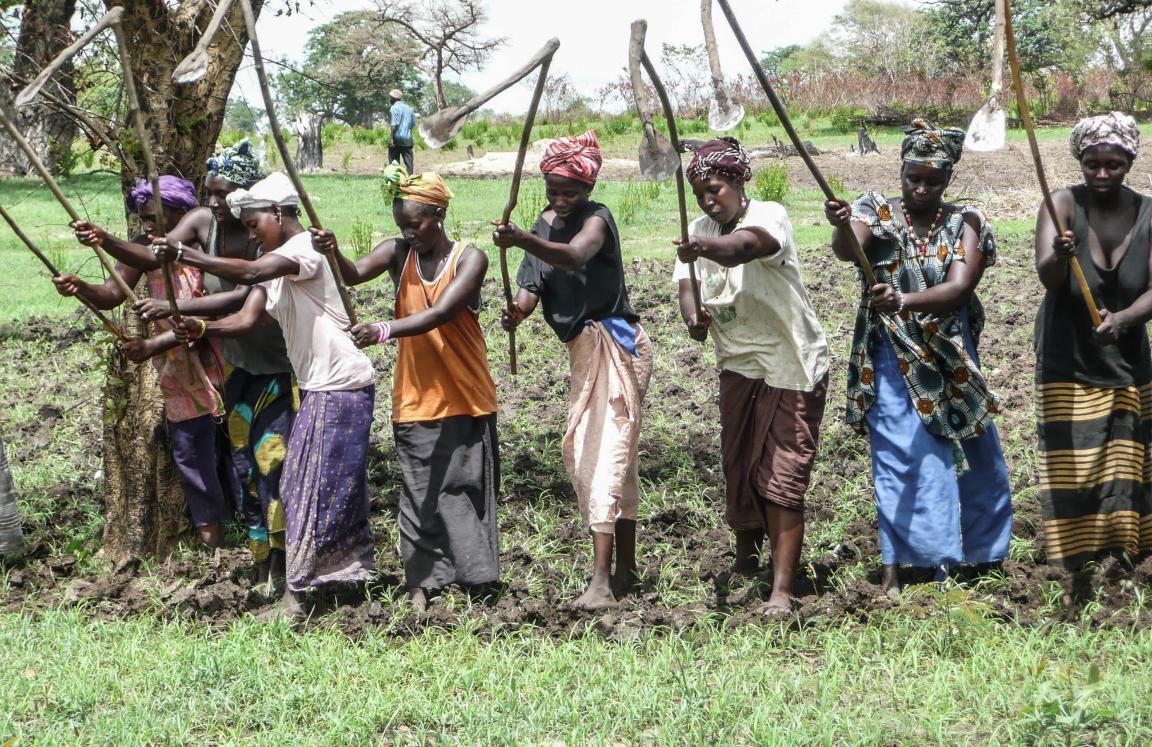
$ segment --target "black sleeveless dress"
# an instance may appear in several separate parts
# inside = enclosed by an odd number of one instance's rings
[[[1043,534],[1049,562],[1075,568],[1106,553],[1122,552],[1133,556],[1152,551],[1152,359],[1145,324],[1122,331],[1116,344],[1104,346],[1095,340],[1091,320],[1071,269],[1063,285],[1047,291],[1037,317],[1035,331],[1038,450],[1037,459],[1043,514]],[[1137,214],[1125,251],[1111,269],[1098,266],[1088,246],[1090,194],[1085,186],[1071,188],[1075,205],[1071,228],[1077,239],[1076,254],[1097,305],[1115,312],[1129,307],[1147,289],[1152,216],[1152,198],[1140,196]]]

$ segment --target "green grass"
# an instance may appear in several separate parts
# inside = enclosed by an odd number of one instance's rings
[[[0,734],[41,744],[705,744],[1147,744],[1152,737],[1149,706],[1152,684],[1145,671],[1152,649],[1149,631],[1086,632],[1068,626],[1046,631],[1006,627],[946,610],[924,621],[895,615],[868,626],[788,633],[774,628],[727,631],[704,626],[674,634],[649,632],[627,641],[611,641],[593,634],[559,641],[523,633],[484,640],[464,628],[450,633],[430,632],[399,644],[381,629],[351,643],[339,632],[316,630],[303,637],[281,627],[240,622],[221,632],[144,618],[118,623],[93,621],[83,611],[0,617],[0,649],[6,652],[0,675]]]
[[[403,611],[350,639],[335,615],[302,633],[245,619],[213,626],[171,619],[180,613],[163,606],[123,619],[100,604],[65,609],[50,588],[28,609],[3,604],[25,580],[0,565],[0,745],[15,736],[20,744],[942,744],[1146,744],[1152,741],[1152,633],[1145,626],[1097,626],[1112,619],[1147,621],[1152,610],[1146,586],[1121,587],[1122,602],[1094,599],[1076,625],[1059,623],[1059,584],[1029,578],[1024,592],[1042,598],[1042,609],[1018,620],[1010,580],[991,578],[975,589],[917,590],[901,610],[860,619],[836,609],[796,631],[735,621],[705,605],[714,593],[703,562],[725,552],[711,350],[685,340],[665,274],[637,278],[632,293],[655,304],[640,311],[657,351],[642,444],[642,508],[646,518],[673,511],[689,531],[673,536],[640,535],[640,552],[663,623],[628,626],[577,624],[562,632],[490,627],[490,611],[449,596],[453,628],[408,635]],[[12,453],[25,455],[13,466],[28,534],[94,572],[102,522],[98,493],[102,340],[0,339],[0,428]],[[538,318],[522,327],[521,377],[507,377],[507,349],[495,321],[498,291],[490,283],[482,319],[502,402],[533,387],[532,398],[501,414],[502,495],[517,497],[501,507],[502,545],[532,556],[519,582],[540,599],[571,599],[587,577],[586,542],[571,531],[578,519],[565,481],[558,442],[567,395],[562,350]],[[849,274],[823,247],[829,236],[816,191],[793,188],[787,198],[808,285],[831,346],[833,375],[813,484],[803,564],[816,563],[841,542],[874,543],[866,443],[842,424],[843,370],[856,293]],[[1007,399],[1000,430],[1016,490],[1017,522],[1012,557],[1029,562],[1037,556],[1033,417],[1028,382],[1031,318],[1039,292],[1031,270],[1029,221],[996,221],[1001,263],[986,274],[981,290],[991,318],[981,353],[989,380]],[[595,193],[617,213],[627,261],[671,263],[670,240],[679,230],[672,184],[603,183]],[[0,229],[0,324],[11,327],[35,312],[66,326],[76,304],[56,297],[43,269]],[[59,207],[31,180],[2,180],[0,201],[67,268],[95,278],[98,270],[87,249],[73,247]],[[306,176],[320,212],[341,237],[367,223],[377,241],[395,232],[372,177]],[[457,180],[448,228],[482,245],[506,198],[507,181]],[[123,222],[115,176],[88,175],[65,180],[64,187],[88,213],[115,231]],[[386,485],[396,475],[384,386],[379,390],[372,456],[373,485]],[[398,574],[395,523],[378,517],[378,568]],[[868,554],[832,578],[833,590],[857,588],[878,562]],[[356,290],[365,316],[385,315],[391,290],[384,284]],[[171,579],[158,564],[145,564],[136,583],[155,598]],[[541,197],[538,181],[527,181],[516,220],[527,223]],[[29,447],[45,406],[63,411],[41,446]],[[370,353],[387,370],[393,351],[382,346]],[[700,610],[684,625],[670,614],[693,606]],[[1117,617],[1093,617],[1105,602]]]

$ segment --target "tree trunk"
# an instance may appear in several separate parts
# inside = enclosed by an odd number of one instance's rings
[[[152,150],[161,173],[181,175],[199,185],[224,120],[227,98],[248,42],[239,3],[234,6],[210,53],[209,71],[198,84],[178,87],[170,78],[177,64],[194,48],[215,7],[204,0],[183,0],[179,3],[106,1],[107,7],[124,6],[123,27],[132,56],[131,63],[147,118]],[[104,448],[106,519],[103,553],[117,565],[151,555],[166,556],[186,524],[183,494],[176,477],[157,376],[151,364],[132,365],[118,349],[110,357],[106,381]],[[127,173],[126,166],[121,177],[125,188],[141,174]],[[134,140],[134,129],[126,122],[120,137]],[[138,152],[138,143],[128,142],[124,144]]]
[[[102,549],[106,558],[118,566],[149,556],[167,557],[186,528],[184,493],[176,475],[158,378],[152,363],[131,364],[117,345],[109,357],[105,389],[103,443],[105,483],[105,526]]]
[[[309,112],[305,112],[298,117],[292,125],[293,130],[299,138],[299,142],[295,157],[295,162],[298,169],[302,171],[314,171],[323,167],[323,151],[322,130],[325,118],[321,115]]]
[[[16,47],[12,73],[4,82],[0,103],[6,115],[19,127],[50,171],[56,174],[70,167],[71,145],[77,134],[76,126],[71,117],[48,106],[42,98],[18,111],[13,107],[13,98],[38,72],[72,41],[70,26],[76,4],[75,0],[26,0]],[[26,158],[10,139],[6,138],[0,142],[0,170],[22,175],[27,174],[30,166]],[[47,90],[68,104],[75,101],[73,65],[67,64],[54,77]]]

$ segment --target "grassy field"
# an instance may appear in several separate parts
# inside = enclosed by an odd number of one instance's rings
[[[1059,605],[1063,576],[1040,564],[1030,384],[1030,325],[1039,294],[1031,269],[1028,223],[998,221],[1002,257],[981,288],[990,317],[982,351],[986,373],[1006,405],[1000,427],[1015,489],[1016,531],[1006,572],[975,583],[916,584],[902,606],[885,601],[875,582],[878,558],[865,443],[842,422],[843,370],[856,292],[849,272],[826,255],[827,229],[814,194],[795,190],[788,200],[808,284],[834,353],[830,399],[810,498],[799,615],[792,624],[764,625],[751,611],[766,579],[726,580],[730,539],[723,522],[712,352],[685,339],[673,304],[667,241],[678,232],[673,189],[607,182],[596,189],[620,221],[634,301],[655,344],[656,360],[642,443],[641,592],[601,617],[558,610],[583,587],[589,552],[559,458],[567,375],[562,349],[538,318],[523,328],[520,377],[507,377],[507,349],[494,319],[499,289],[490,277],[483,319],[501,403],[501,532],[507,594],[492,608],[451,592],[425,617],[415,616],[397,598],[396,467],[387,415],[387,387],[381,385],[369,465],[381,577],[368,602],[333,602],[301,630],[253,623],[243,589],[243,550],[230,551],[226,573],[188,547],[170,564],[146,564],[136,575],[115,575],[97,557],[101,525],[99,446],[103,343],[75,313],[75,302],[56,297],[42,268],[5,232],[0,243],[0,426],[14,461],[20,503],[37,558],[0,567],[0,745],[15,744],[587,744],[1147,744],[1152,742],[1152,682],[1145,671],[1152,652],[1152,569],[1101,582],[1079,614],[1068,619]],[[372,177],[328,175],[307,178],[320,210],[349,245],[366,246],[394,231]],[[86,249],[76,247],[48,193],[29,180],[0,180],[0,200],[63,267],[96,278],[98,268]],[[483,239],[506,196],[503,181],[458,182],[448,227],[462,237]],[[115,177],[92,174],[67,180],[64,187],[90,215],[114,229],[122,223]],[[382,284],[356,291],[365,317],[384,317],[391,289]],[[391,350],[371,350],[383,383],[390,377]],[[540,205],[539,185],[529,182],[523,202]],[[888,184],[879,174],[873,184],[848,184],[849,191]]]

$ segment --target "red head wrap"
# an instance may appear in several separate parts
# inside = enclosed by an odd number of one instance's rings
[[[559,138],[549,145],[540,163],[540,170],[547,175],[554,175],[588,184],[594,184],[602,164],[602,158],[594,130],[589,130],[580,136],[567,136]]]

